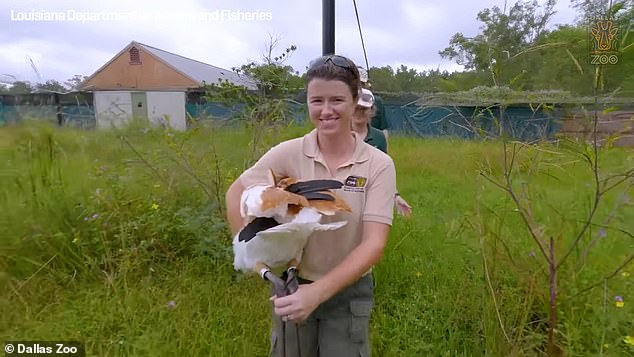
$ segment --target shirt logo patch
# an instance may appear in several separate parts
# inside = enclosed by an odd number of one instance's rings
[[[343,190],[347,192],[365,192],[365,186],[367,182],[367,178],[359,176],[348,176],[350,177],[346,178]]]

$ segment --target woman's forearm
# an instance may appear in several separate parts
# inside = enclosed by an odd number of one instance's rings
[[[243,227],[245,222],[240,212],[240,207],[241,195],[245,188],[239,180],[238,178],[230,187],[227,192],[225,197],[226,201],[227,217],[228,223],[229,223],[232,236],[238,233]]]

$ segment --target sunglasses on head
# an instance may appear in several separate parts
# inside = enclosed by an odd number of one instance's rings
[[[329,55],[325,56],[322,56],[310,62],[308,71],[311,70],[318,66],[328,64],[326,63],[330,62],[336,66],[347,70],[357,77],[355,70],[355,66],[345,57],[338,55]]]

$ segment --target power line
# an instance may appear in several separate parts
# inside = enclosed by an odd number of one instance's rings
[[[369,66],[365,47],[362,31],[358,13],[357,5],[356,4],[356,0],[353,0],[354,7],[360,35],[366,65],[366,69],[368,72],[368,77],[369,75],[370,70]]]

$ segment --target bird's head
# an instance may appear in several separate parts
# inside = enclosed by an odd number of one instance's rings
[[[271,186],[276,187],[282,189],[286,189],[288,186],[298,182],[299,180],[296,178],[291,177],[278,174],[277,174],[272,170],[270,170],[270,177],[269,181],[271,182]]]
[[[289,186],[298,182],[297,178],[287,177],[282,179],[277,182],[276,187],[283,189],[285,189]]]

